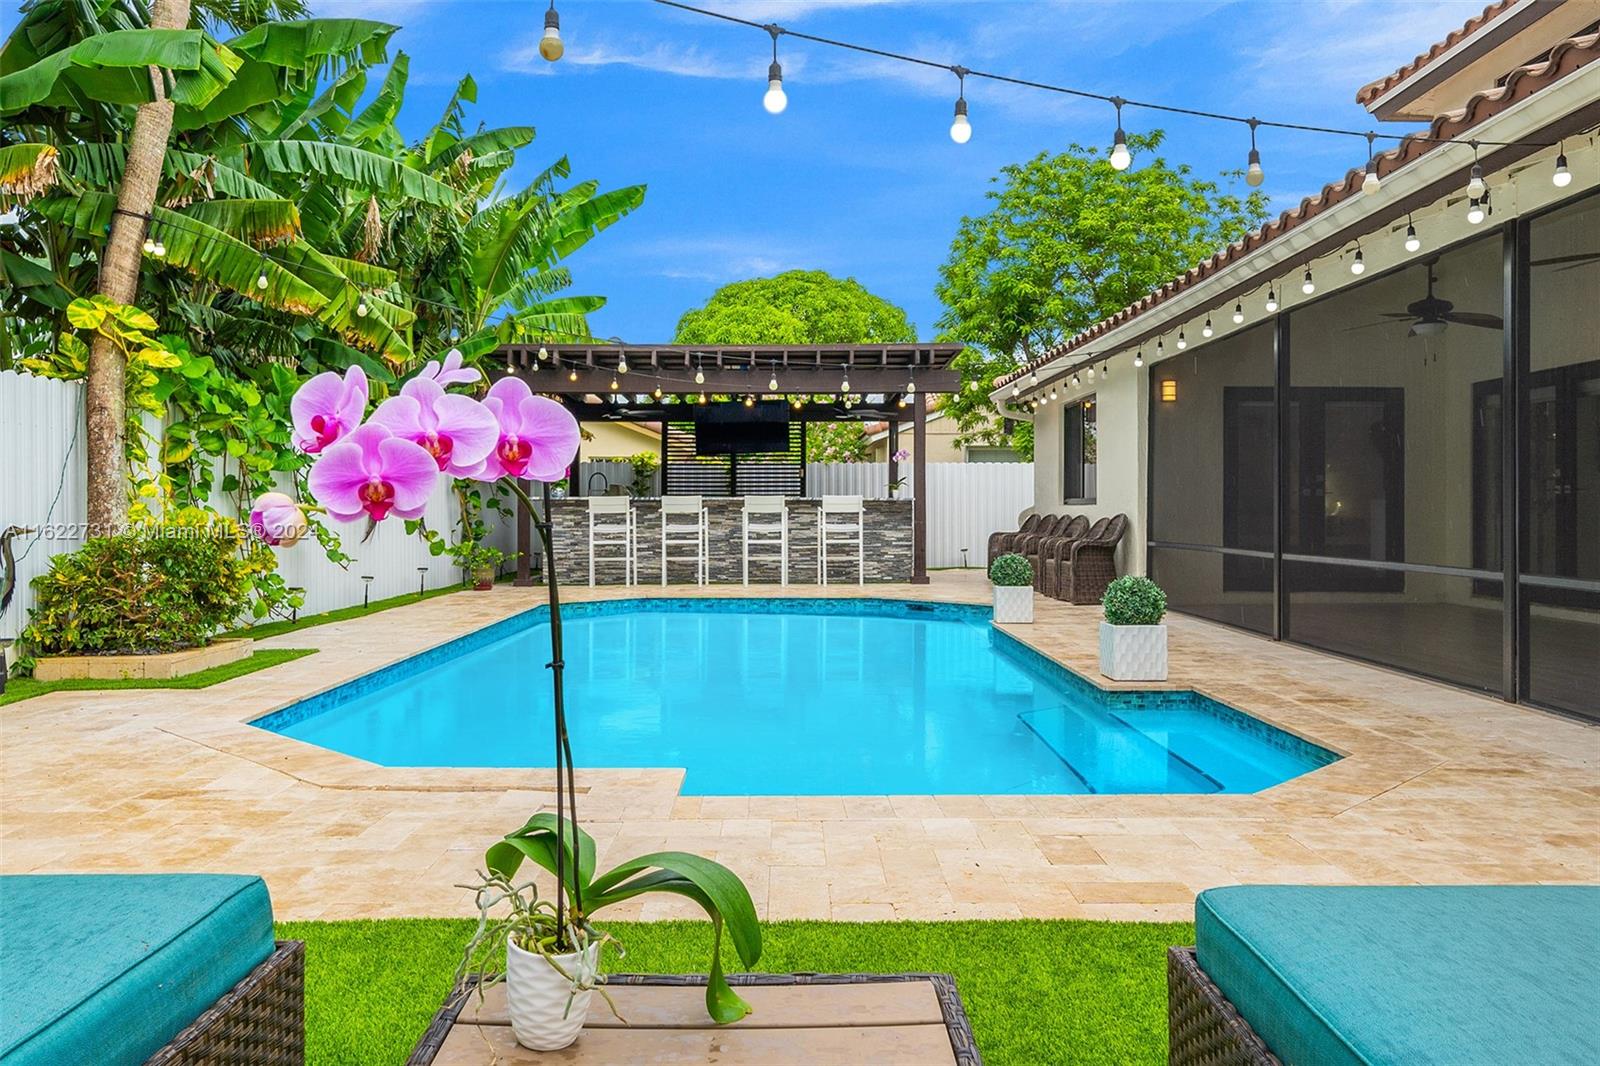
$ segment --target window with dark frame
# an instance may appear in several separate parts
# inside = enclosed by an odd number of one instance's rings
[[[1063,495],[1066,504],[1092,504],[1096,502],[1097,474],[1096,404],[1094,395],[1090,395],[1064,408],[1064,478]]]

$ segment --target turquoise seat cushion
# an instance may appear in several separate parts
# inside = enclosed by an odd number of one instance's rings
[[[38,1066],[93,1062],[105,1066],[142,1063],[226,993],[274,950],[271,906],[266,886],[259,877],[224,875],[65,875],[0,877],[0,1062],[7,1066]]]
[[[1273,1051],[1289,1066],[1368,1064],[1542,1064],[1600,1062],[1600,988],[1593,971],[1600,949],[1600,886],[1411,886],[1381,887],[1241,886],[1206,890],[1195,901],[1198,963]]]

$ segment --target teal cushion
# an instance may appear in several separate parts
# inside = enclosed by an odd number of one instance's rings
[[[1600,886],[1426,886],[1380,887],[1242,886],[1206,890],[1195,901],[1198,963],[1274,1052],[1290,1066],[1398,1063],[1413,1064],[1600,1063],[1595,1019],[1600,1016],[1600,986],[1592,974],[1600,949]]]
[[[142,1063],[220,998],[274,950],[270,900],[264,882],[258,877],[226,875],[66,875],[0,877],[0,1061],[6,1066],[92,1062],[105,1066]]]

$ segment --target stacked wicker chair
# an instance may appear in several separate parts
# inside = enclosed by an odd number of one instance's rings
[[[1034,589],[1042,593],[1045,589],[1045,572],[1046,560],[1058,553],[1067,550],[1067,546],[1085,536],[1090,529],[1088,518],[1081,516],[1065,516],[1052,535],[1037,537],[1031,544],[1027,554],[1034,571]]]
[[[1014,551],[1013,545],[1018,538],[1036,532],[1044,520],[1044,515],[1032,514],[1025,519],[1017,531],[999,531],[991,534],[988,542],[986,570],[1001,555]]]
[[[1039,588],[1038,579],[1038,547],[1041,542],[1058,534],[1070,519],[1068,515],[1050,515],[1045,517],[1038,527],[1032,532],[1018,536],[1012,541],[1009,551],[1025,556],[1034,567],[1035,575],[1035,588]]]
[[[1115,550],[1127,528],[1127,516],[1119,514],[1111,518],[1099,520],[1080,538],[1067,542],[1057,542],[1053,552],[1046,555],[1041,562],[1043,577],[1042,591],[1047,595],[1075,604],[1090,604],[1100,602],[1106,588],[1116,576]]]

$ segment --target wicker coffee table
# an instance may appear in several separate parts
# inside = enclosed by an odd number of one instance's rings
[[[483,1066],[488,1063],[603,1064],[635,1063],[690,1064],[850,1064],[980,1066],[981,1061],[952,977],[938,974],[846,975],[804,974],[789,975],[737,974],[728,980],[753,1007],[752,1015],[731,1026],[715,1026],[704,1013],[704,976],[611,975],[606,987],[629,1025],[618,1021],[597,996],[592,1002],[587,1023],[577,1043],[560,1052],[531,1052],[517,1044],[508,1024],[504,985],[491,987],[480,1006],[475,989],[448,999],[412,1053],[407,1066]]]

